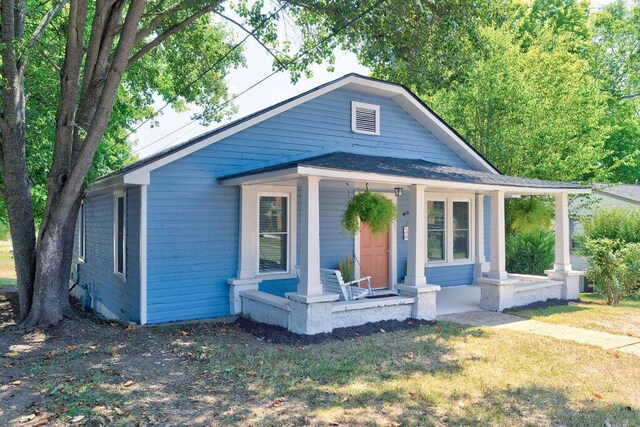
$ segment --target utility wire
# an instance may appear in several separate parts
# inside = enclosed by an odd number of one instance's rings
[[[330,34],[324,37],[318,42],[311,47],[301,52],[293,58],[275,69],[275,70],[258,81],[232,97],[215,108],[212,112],[216,112],[235,100],[264,82],[273,76],[286,69],[290,65],[299,59],[317,48],[328,40],[347,28],[376,8],[388,0],[380,0],[360,14],[349,21],[341,27],[335,30]],[[141,147],[135,150],[134,153],[138,153],[144,149],[153,145],[170,135],[180,130],[196,121],[195,118],[188,123],[172,132]]]
[[[185,87],[192,86],[204,77],[236,50],[251,37],[255,37],[255,34],[265,26],[272,18],[283,10],[286,6],[286,3],[277,10],[264,19],[260,24],[245,36],[242,40],[235,44],[232,48],[228,50],[210,66],[208,67],[202,72],[192,81],[188,83]],[[168,106],[177,100],[181,96],[177,94],[164,104],[164,105],[127,134],[123,139],[126,139],[159,114]]]

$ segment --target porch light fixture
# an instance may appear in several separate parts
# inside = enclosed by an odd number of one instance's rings
[[[395,196],[399,198],[400,197],[403,195],[403,188],[399,187],[395,187],[394,190]]]

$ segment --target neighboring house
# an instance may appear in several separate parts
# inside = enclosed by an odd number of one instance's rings
[[[584,231],[579,221],[579,216],[586,215],[595,210],[615,207],[619,207],[627,209],[636,209],[640,210],[640,185],[602,183],[598,183],[594,185],[594,192],[589,199],[587,206],[583,206],[582,200],[576,200],[571,207],[571,261],[572,265],[575,270],[581,271],[585,270],[587,266],[586,262],[578,253],[578,245],[576,237]]]
[[[350,74],[133,164],[96,181],[87,191],[78,223],[77,270],[71,277],[88,287],[94,308],[105,316],[140,323],[159,323],[242,314],[263,322],[280,325],[298,333],[316,333],[377,320],[435,317],[436,296],[441,287],[481,284],[481,307],[497,310],[550,297],[567,298],[577,297],[577,276],[570,270],[568,194],[587,193],[590,189],[578,185],[504,176],[404,86]],[[556,196],[558,247],[555,267],[548,277],[515,276],[505,272],[504,229],[504,198],[524,194],[551,194]],[[366,188],[386,194],[397,205],[400,214],[387,235],[373,236],[364,228],[354,238],[342,230],[341,217],[351,194]],[[319,268],[335,269],[346,255],[355,256],[379,293],[388,297],[340,302],[337,294],[324,293]]]

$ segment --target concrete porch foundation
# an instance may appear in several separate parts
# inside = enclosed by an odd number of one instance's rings
[[[283,327],[294,333],[310,335],[320,333],[330,332],[337,328],[357,326],[368,323],[386,320],[402,320],[412,318],[428,320],[434,320],[436,316],[436,293],[440,290],[439,286],[426,285],[420,288],[412,294],[408,291],[401,291],[401,295],[381,298],[362,299],[355,301],[338,301],[338,295],[330,294],[319,295],[310,301],[297,298],[295,294],[290,294],[287,299],[256,290],[246,290],[239,293],[242,314],[256,321]]]

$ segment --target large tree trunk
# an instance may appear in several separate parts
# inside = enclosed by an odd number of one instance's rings
[[[68,290],[70,269],[72,261],[77,214],[82,198],[78,197],[74,203],[72,210],[65,219],[53,219],[41,234],[36,253],[36,267],[34,283],[33,301],[28,315],[21,324],[22,327],[29,328],[37,326],[55,325],[65,317],[74,315],[69,303],[69,294]]]
[[[0,121],[0,146],[2,150],[1,168],[4,184],[4,197],[9,219],[16,269],[20,309],[19,320],[23,319],[30,309],[35,265],[35,248],[36,244],[34,218],[30,184],[28,177],[25,147],[25,132],[26,128],[25,117],[24,63],[17,58],[15,43],[23,37],[24,3],[3,0],[1,12],[2,72],[3,83],[2,114]]]

